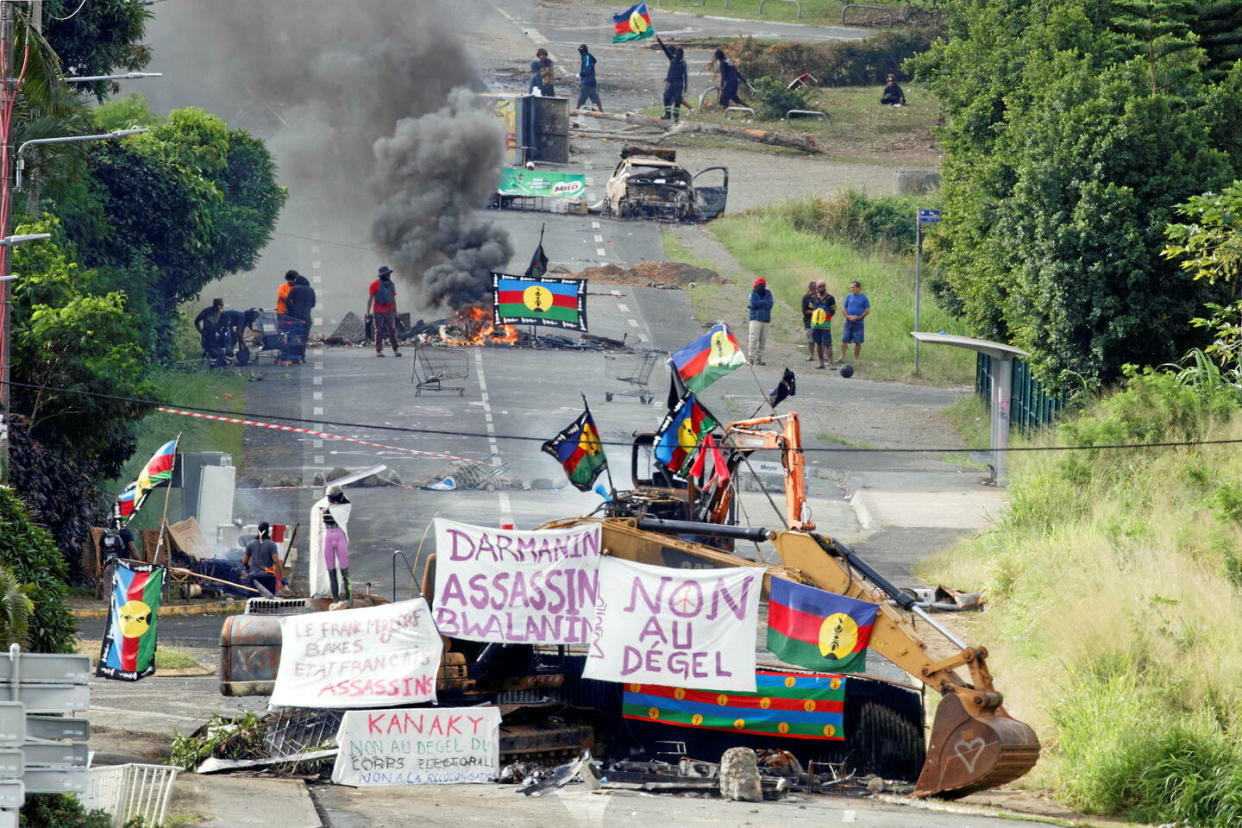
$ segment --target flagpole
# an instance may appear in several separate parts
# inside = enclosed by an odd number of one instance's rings
[[[175,472],[176,455],[182,433],[178,434],[173,447],[173,458],[165,498],[156,549],[150,563],[158,565],[160,553],[163,547],[167,515],[172,485],[172,477]],[[169,565],[171,565],[171,547],[169,553]]]
[[[612,478],[610,466],[605,455],[605,462],[604,466],[609,483],[609,488],[612,497],[615,501],[616,495],[615,485]],[[584,408],[589,416],[593,420],[585,394],[580,392],[584,404]],[[599,443],[601,454],[603,451],[603,446],[601,438]],[[596,425],[596,435],[599,439],[598,428]]]

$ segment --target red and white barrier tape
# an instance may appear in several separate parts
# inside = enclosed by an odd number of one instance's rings
[[[202,413],[158,406],[157,411],[166,413],[269,429],[308,435],[315,437],[349,442],[366,446],[407,453],[412,455],[434,457],[483,465],[497,465],[472,458],[467,458],[441,452],[425,451],[377,443],[325,432],[310,430],[297,427]]]

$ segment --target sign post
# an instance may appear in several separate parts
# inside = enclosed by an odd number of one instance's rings
[[[939,223],[941,219],[941,211],[937,209],[918,208],[916,212],[916,250],[915,273],[914,325],[916,331],[921,330],[921,266],[922,244],[922,225]],[[915,339],[914,375],[918,376],[920,372],[920,341]]]

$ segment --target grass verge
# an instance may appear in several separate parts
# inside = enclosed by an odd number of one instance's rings
[[[156,649],[155,664],[158,675],[158,670],[176,670],[199,669],[203,667],[194,658],[184,651],[173,647],[161,645]],[[100,652],[102,644],[99,640],[79,639],[77,643],[77,652],[96,658]]]
[[[798,336],[802,331],[797,309],[809,280],[825,280],[838,302],[839,313],[834,328],[834,343],[839,341],[843,319],[841,302],[851,279],[860,281],[873,306],[866,324],[866,340],[860,360],[849,359],[865,378],[909,381],[913,379],[914,340],[912,262],[904,258],[863,252],[796,229],[775,208],[724,217],[709,225],[710,232],[753,274],[764,277],[779,303],[795,315],[781,325],[774,314],[774,335],[779,337]],[[921,380],[935,384],[966,385],[974,378],[974,354],[956,348],[924,346],[921,350]],[[959,326],[949,314],[937,306],[925,288],[922,303],[921,326],[924,330],[957,332]],[[744,304],[744,293],[737,300]]]
[[[1030,783],[1049,783],[1061,798],[1080,810],[1141,821],[1220,828],[1242,825],[1242,655],[1236,645],[1242,624],[1242,455],[1216,445],[1148,450],[1023,453],[1011,459],[1010,509],[995,527],[916,567],[926,580],[986,592],[992,610],[977,617],[974,634],[991,652],[990,666],[1012,715],[1034,725],[1046,749]],[[1192,439],[1242,439],[1236,389],[1225,388],[1213,400],[1163,374],[1131,379],[1128,388],[1038,438],[1040,443],[1095,444]]]
[[[801,18],[797,17],[798,9],[793,2],[767,2],[763,15],[759,14],[760,0],[660,0],[659,4],[648,4],[656,19],[657,33],[660,32],[658,15],[662,11],[678,12],[706,16],[715,16],[740,19],[798,23],[809,25],[840,24],[840,15],[844,4],[838,0],[801,0]],[[596,2],[599,6],[615,10],[615,4]]]

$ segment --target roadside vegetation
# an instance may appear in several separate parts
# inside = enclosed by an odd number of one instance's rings
[[[779,303],[789,308],[779,319],[774,315],[774,335],[784,341],[800,341],[802,323],[797,309],[809,281],[823,279],[837,300],[840,316],[841,303],[851,280],[858,280],[874,306],[866,327],[866,343],[856,367],[862,376],[873,379],[912,380],[913,376],[913,256],[901,253],[908,248],[903,233],[912,243],[913,200],[892,198],[873,199],[858,193],[846,193],[829,200],[813,199],[764,208],[720,219],[709,226],[712,233],[751,274],[765,278]],[[973,380],[974,355],[958,349],[922,347],[920,380],[938,384],[966,385]],[[920,325],[924,330],[963,333],[960,323],[938,306],[925,284]],[[834,325],[834,342],[839,341],[840,325]]]
[[[1135,820],[1222,827],[1242,824],[1242,658],[1236,644],[1242,636],[1242,457],[1233,444],[1188,447],[1014,454],[1011,463],[1011,508],[997,526],[922,564],[918,573],[930,582],[986,591],[991,611],[976,618],[971,637],[988,643],[992,667],[1013,714],[1035,725],[1046,751],[1032,783],[1052,783],[1058,796],[1080,810]],[[1037,438],[1033,445],[1098,445],[1168,441],[1242,439],[1242,396],[1236,372],[1224,372],[1200,353],[1183,370],[1128,370],[1124,388]]]

